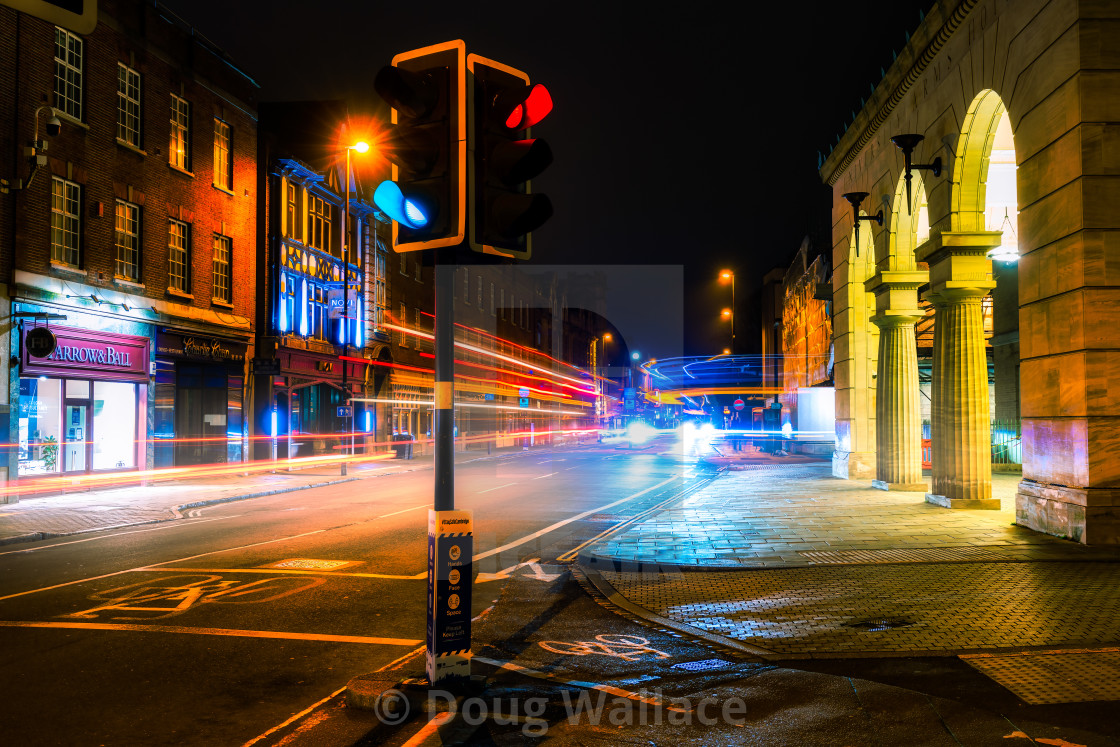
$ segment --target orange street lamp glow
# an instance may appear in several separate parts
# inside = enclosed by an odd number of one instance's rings
[[[370,147],[368,143],[364,141],[360,141],[348,147],[360,153],[365,153],[369,151]]]
[[[603,335],[603,340],[608,342],[613,340],[613,336],[609,333],[607,333]]]
[[[722,270],[720,274],[721,280],[730,280],[733,276],[732,271],[728,270]]]
[[[727,308],[725,308],[721,311],[721,315],[725,318],[730,318],[731,314],[731,309]]]
[[[723,350],[723,354],[725,355],[729,355],[731,351],[730,350],[729,348],[724,348]]]

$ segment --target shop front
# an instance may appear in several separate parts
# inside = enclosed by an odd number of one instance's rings
[[[366,417],[365,403],[351,403],[352,398],[362,398],[367,364],[364,360],[281,348],[277,353],[280,375],[273,377],[273,400],[277,414],[278,457],[296,458],[348,452],[352,447],[360,452],[364,447],[364,436],[371,419]]]
[[[245,363],[248,346],[246,341],[166,328],[160,328],[156,335],[155,409],[153,435],[155,446],[155,463],[156,467],[195,465],[242,461],[245,450],[243,446],[245,435],[243,412],[245,385]]]
[[[19,478],[136,469],[145,465],[146,431],[142,415],[146,413],[150,338],[51,325],[55,346],[48,356],[40,357],[30,354],[26,336],[37,326],[27,323],[21,331],[18,413],[18,472]]]

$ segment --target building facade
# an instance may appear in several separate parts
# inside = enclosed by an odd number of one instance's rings
[[[1015,505],[1018,524],[1090,544],[1120,542],[1120,462],[1111,449],[1120,430],[1117,393],[1108,385],[1120,356],[1120,326],[1113,324],[1120,171],[1112,142],[1118,133],[1120,6],[1061,0],[944,0],[933,7],[824,162],[820,176],[832,186],[837,418],[834,474],[915,489],[921,484],[919,390],[914,327],[925,318],[918,294],[934,308],[931,380],[932,481],[925,499],[951,508],[995,508],[991,487],[992,437],[984,306],[993,309],[991,345],[997,402],[1001,413],[1021,411],[1023,473]],[[842,194],[870,193],[860,209],[868,216],[884,206],[883,228],[862,220],[854,231],[852,206]],[[903,154],[891,139],[904,133],[924,136],[912,149],[914,167],[907,181]]]
[[[5,121],[15,121],[0,158],[6,185],[0,201],[0,280],[7,326],[4,387],[8,443],[7,477],[22,480],[237,460],[247,457],[246,366],[251,357],[256,231],[256,84],[220,51],[167,11],[146,0],[102,0],[96,29],[85,36],[1,6],[0,93]],[[39,327],[49,328],[56,342],[52,352],[26,344],[27,335]]]

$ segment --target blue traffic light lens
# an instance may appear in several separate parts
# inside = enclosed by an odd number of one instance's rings
[[[430,221],[430,217],[418,203],[411,199],[406,198],[396,183],[390,180],[386,180],[381,183],[374,192],[374,203],[393,220],[410,229],[419,229],[427,226]]]
[[[404,203],[404,208],[405,214],[413,228],[419,228],[428,224],[428,217],[420,206],[411,200],[405,198]]]

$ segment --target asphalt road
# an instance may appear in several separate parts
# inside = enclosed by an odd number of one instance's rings
[[[306,707],[341,689],[351,677],[415,661],[424,639],[426,592],[426,521],[432,493],[432,471],[421,470],[206,508],[198,518],[42,542],[0,552],[0,627],[4,627],[0,659],[8,684],[0,726],[6,744],[122,745],[238,745],[250,742]],[[657,456],[658,449],[632,450],[601,446],[517,452],[456,466],[456,507],[475,511],[475,615],[485,612],[511,577],[544,585],[550,583],[549,563],[614,524],[647,509],[705,477],[677,461]]]

